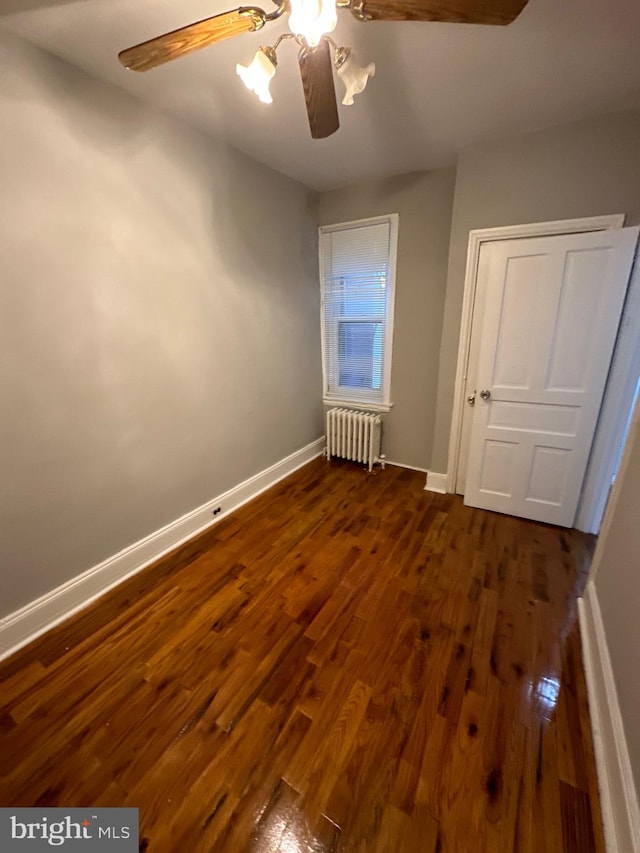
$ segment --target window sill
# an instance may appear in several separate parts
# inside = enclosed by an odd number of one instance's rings
[[[393,407],[393,403],[370,403],[342,398],[329,398],[323,397],[323,404],[327,406],[332,406],[339,407],[343,406],[354,410],[371,412],[386,413],[390,412],[391,408]]]

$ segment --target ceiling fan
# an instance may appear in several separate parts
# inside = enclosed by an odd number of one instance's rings
[[[506,25],[515,20],[529,0],[276,0],[276,9],[270,13],[254,6],[242,7],[219,14],[159,36],[124,50],[119,55],[120,62],[129,70],[146,71],[219,41],[247,32],[258,30],[288,12],[290,33],[282,34],[272,47],[260,47],[249,67],[237,64],[237,73],[263,102],[271,102],[269,84],[276,71],[276,50],[283,39],[293,39],[300,46],[298,58],[311,135],[315,139],[328,137],[338,129],[339,124],[332,65],[345,85],[346,92],[342,104],[352,104],[354,95],[363,91],[369,78],[375,73],[375,63],[360,67],[348,47],[338,47],[328,34],[334,30],[337,22],[337,10],[348,10],[359,21],[426,21],[498,25]]]

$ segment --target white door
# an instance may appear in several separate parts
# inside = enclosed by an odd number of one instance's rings
[[[476,395],[469,444],[465,489],[465,504],[565,526],[573,523],[617,332],[639,231],[638,227],[578,234],[491,243],[485,269],[485,286],[477,356]]]

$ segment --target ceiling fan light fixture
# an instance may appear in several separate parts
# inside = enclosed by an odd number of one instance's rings
[[[360,66],[350,48],[338,48],[334,55],[334,62],[337,73],[345,87],[345,94],[342,101],[342,105],[352,105],[354,101],[354,96],[363,92],[367,85],[369,78],[375,75],[375,63],[373,62],[365,66]]]
[[[337,9],[349,10],[358,21],[418,21],[457,24],[482,24],[505,25],[515,20],[527,4],[529,0],[274,0],[276,9],[269,13],[254,5],[232,9],[165,33],[121,51],[118,56],[122,66],[135,71],[145,71],[242,33],[254,32],[288,13],[290,32],[281,33],[272,47],[260,47],[250,65],[236,64],[236,71],[246,85],[263,103],[272,103],[269,85],[276,72],[276,50],[283,39],[294,39],[299,46],[298,63],[312,139],[324,139],[340,129],[334,78],[337,72],[345,87],[343,105],[353,105],[354,96],[364,91],[370,77],[375,75],[375,63],[360,67],[348,47],[338,47],[330,35],[337,25]]]
[[[248,89],[256,94],[260,101],[267,104],[272,103],[273,99],[269,90],[269,85],[276,72],[277,62],[275,52],[271,47],[260,47],[256,53],[250,65],[246,66],[237,63],[236,72]]]
[[[289,28],[293,34],[304,38],[309,47],[314,47],[318,45],[323,35],[330,33],[335,29],[337,22],[336,0],[290,0]]]

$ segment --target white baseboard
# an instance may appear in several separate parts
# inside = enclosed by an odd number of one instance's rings
[[[322,437],[190,512],[130,546],[0,620],[0,661],[88,605],[112,588],[203,531],[313,459],[322,454],[326,440]],[[220,506],[223,510],[213,518],[212,511]]]
[[[424,474],[428,473],[427,469],[407,464],[392,461],[388,459],[385,459],[386,464],[395,467],[399,467],[410,470],[416,471]]]
[[[428,471],[426,481],[425,490],[443,494],[447,494],[447,474],[439,473]]]
[[[640,812],[609,653],[595,586],[592,581],[587,584],[584,597],[578,601],[584,665],[587,685],[606,845],[607,853],[640,853]]]

